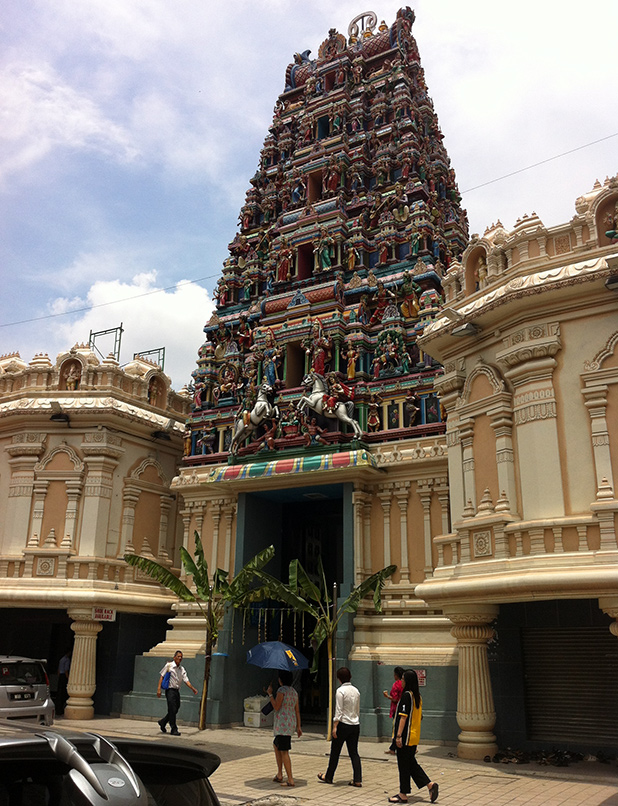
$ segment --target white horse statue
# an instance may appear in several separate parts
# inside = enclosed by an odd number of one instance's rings
[[[353,417],[354,403],[350,401],[336,403],[333,409],[325,406],[324,398],[328,393],[326,381],[322,375],[312,371],[303,378],[302,385],[312,390],[302,397],[297,405],[297,410],[301,412],[308,408],[320,415],[330,419],[336,419],[352,427],[356,439],[360,439],[362,435],[362,430],[359,424]]]
[[[260,385],[256,401],[247,419],[242,411],[237,414],[234,425],[234,433],[231,441],[229,450],[231,455],[235,455],[239,444],[246,438],[252,435],[266,420],[278,420],[280,416],[278,407],[272,402],[273,388],[270,384],[265,382]]]

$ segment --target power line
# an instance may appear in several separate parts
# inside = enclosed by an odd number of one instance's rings
[[[1,328],[30,323],[70,315],[76,313],[81,313],[90,311],[95,309],[133,300],[168,291],[177,289],[184,286],[199,283],[217,277],[218,273],[193,280],[182,281],[176,284],[160,289],[154,289],[150,291],[131,296],[97,304],[46,315],[7,323],[0,323]]]
[[[580,146],[559,154],[540,161],[531,165],[514,171],[463,191],[461,193],[468,193],[513,176],[543,165],[560,158],[605,141],[614,137],[618,136],[618,132]]]
[[[219,273],[192,280],[184,281],[167,287],[146,292],[128,297],[65,311],[7,323],[0,323],[0,328],[32,323],[73,314],[87,312],[95,309],[138,299],[148,296],[177,289],[183,286],[202,282],[219,276]],[[618,132],[598,139],[553,156],[467,189],[460,192],[468,193],[522,173],[561,158],[594,145],[608,140],[618,136]]]

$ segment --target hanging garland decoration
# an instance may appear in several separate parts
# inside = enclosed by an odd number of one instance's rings
[[[279,641],[282,642],[283,640],[283,621],[284,611],[285,610],[281,609],[280,616],[280,624]]]

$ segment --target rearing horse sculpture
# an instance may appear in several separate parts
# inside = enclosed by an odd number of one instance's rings
[[[252,435],[266,420],[278,420],[280,415],[278,407],[272,400],[274,389],[269,383],[262,383],[259,388],[257,398],[248,418],[245,419],[242,412],[238,413],[235,420],[234,431],[229,450],[231,455],[235,455],[239,444],[246,438]]]
[[[310,392],[300,398],[296,409],[301,412],[308,408],[316,413],[329,419],[336,419],[352,427],[356,439],[360,439],[362,435],[362,430],[359,424],[353,417],[354,405],[353,401],[339,402],[331,409],[325,405],[324,398],[328,394],[326,382],[323,376],[315,372],[310,372],[303,379],[302,383],[307,389],[311,388]]]

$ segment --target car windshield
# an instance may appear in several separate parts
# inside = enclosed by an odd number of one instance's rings
[[[39,663],[31,662],[10,662],[8,663],[0,663],[0,686],[15,685],[25,685],[41,684],[45,682],[44,672],[42,667]]]

